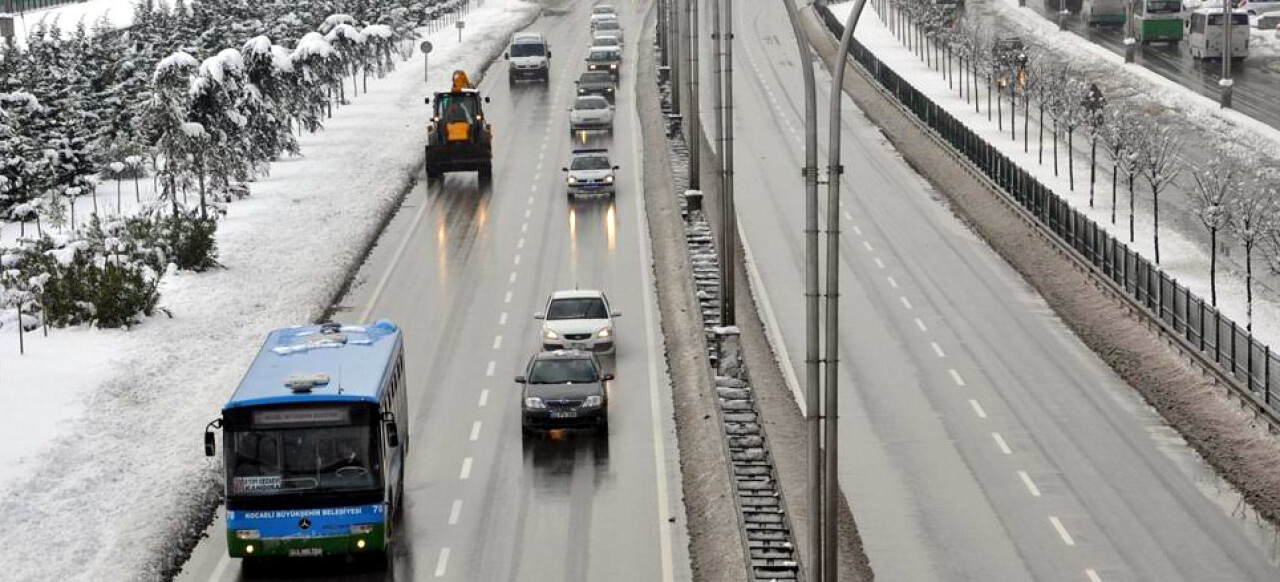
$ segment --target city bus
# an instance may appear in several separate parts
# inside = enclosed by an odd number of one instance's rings
[[[1143,44],[1154,42],[1179,42],[1183,37],[1184,32],[1183,19],[1183,8],[1181,0],[1135,0],[1134,7],[1134,31],[1136,40]]]
[[[386,566],[393,537],[393,524],[402,503],[404,466],[409,441],[407,401],[402,334],[395,324],[385,320],[369,325],[324,325],[282,328],[271,332],[220,415],[205,428],[205,455],[215,456],[215,429],[222,429],[228,555],[246,560],[245,566],[269,557],[310,557],[367,554],[377,567]]]
[[[1236,9],[1232,11],[1230,43],[1225,42],[1224,12],[1221,7],[1199,8],[1191,12],[1186,22],[1188,49],[1193,59],[1221,59],[1229,47],[1231,59],[1243,59],[1248,55],[1250,30],[1248,13],[1242,9]]]

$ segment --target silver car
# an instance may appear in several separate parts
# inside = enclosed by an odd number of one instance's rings
[[[616,36],[621,44],[624,40],[623,29],[618,21],[615,19],[613,20],[603,20],[596,23],[593,28],[593,37],[607,35]]]
[[[544,350],[577,349],[606,355],[615,353],[614,330],[613,319],[621,316],[620,312],[611,310],[608,299],[603,292],[596,290],[563,290],[554,292],[549,299],[545,311],[534,314],[535,319],[542,320],[542,345]]]
[[[585,95],[577,98],[573,106],[570,110],[570,134],[587,130],[602,130],[612,133],[613,127],[614,112],[613,107],[606,98],[596,95]]]

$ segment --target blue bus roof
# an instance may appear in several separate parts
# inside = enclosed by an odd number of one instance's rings
[[[223,410],[273,404],[327,402],[377,402],[386,376],[390,371],[402,342],[400,330],[391,322],[383,320],[374,324],[341,326],[330,324],[322,326],[301,326],[278,329],[271,332],[236,390],[226,404]],[[291,380],[296,382],[312,380],[311,390],[297,390],[290,387]]]

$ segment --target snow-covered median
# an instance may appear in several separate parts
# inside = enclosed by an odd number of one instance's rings
[[[162,304],[174,315],[153,317],[130,331],[56,330],[49,338],[29,337],[28,356],[17,357],[16,334],[0,335],[0,389],[9,399],[0,412],[0,537],[6,580],[120,580],[157,578],[173,545],[193,530],[189,518],[206,511],[217,481],[217,467],[203,456],[200,433],[231,392],[269,329],[315,320],[358,261],[361,249],[396,203],[420,163],[428,111],[421,98],[448,86],[450,70],[463,69],[477,76],[502,49],[511,33],[535,19],[539,7],[519,0],[490,0],[469,12],[462,45],[452,28],[431,35],[431,84],[423,85],[420,53],[338,110],[320,133],[300,138],[303,157],[274,163],[269,176],[252,184],[252,197],[232,204],[218,231],[219,260],[226,268],[199,274],[178,272],[164,278]]]

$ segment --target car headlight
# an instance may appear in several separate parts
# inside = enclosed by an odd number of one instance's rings
[[[355,525],[352,525],[350,529],[351,534],[360,535],[365,535],[369,534],[373,532],[375,526],[372,524],[359,524]]]
[[[525,407],[529,409],[545,409],[546,407],[544,403],[541,398],[537,397],[527,397],[525,400]]]
[[[617,64],[612,64],[611,63],[610,68],[616,70],[617,68]]]
[[[578,90],[579,95],[580,94],[582,94],[586,93],[586,89],[580,87]]]
[[[602,339],[607,339],[611,337],[611,332],[610,328],[604,328],[598,331],[597,336]]]
[[[606,176],[604,180],[607,183],[612,183],[613,181],[613,176]]]
[[[550,329],[546,329],[543,334],[545,339],[550,340],[558,340],[559,338],[558,333]],[[575,178],[569,177],[569,183],[572,184],[576,182]]]
[[[583,407],[592,408],[596,408],[600,407],[603,403],[603,397],[598,395],[591,395],[586,398],[583,403]]]
[[[260,531],[255,529],[249,529],[247,530],[236,530],[235,534],[237,538],[241,540],[255,540],[260,538]]]

